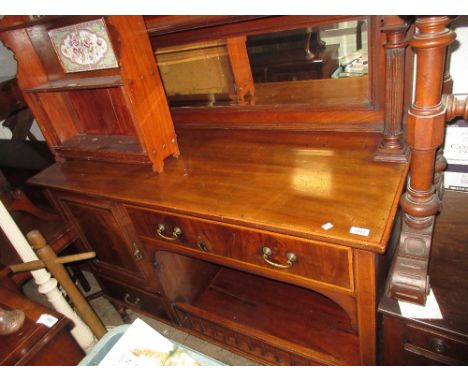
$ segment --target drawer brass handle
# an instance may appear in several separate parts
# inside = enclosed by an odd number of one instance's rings
[[[262,250],[263,254],[263,258],[265,262],[277,268],[283,269],[287,269],[292,267],[295,262],[297,261],[297,257],[295,253],[291,252],[287,252],[286,254],[287,262],[285,265],[277,263],[271,260],[270,257],[272,254],[272,250],[268,247],[263,247]]]
[[[130,305],[139,306],[140,302],[140,298],[139,297],[135,297],[132,302],[131,297],[129,293],[126,293],[124,297],[124,302]]]
[[[158,224],[157,233],[160,237],[166,240],[173,241],[178,240],[182,234],[182,230],[178,227],[174,227],[172,234],[172,236],[167,236],[162,233],[166,231],[166,228],[164,224]]]
[[[433,351],[440,354],[444,353],[446,350],[446,346],[443,340],[438,338],[434,338],[431,342],[431,346]]]

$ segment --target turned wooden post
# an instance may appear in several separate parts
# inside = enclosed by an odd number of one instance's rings
[[[438,212],[441,204],[439,197],[440,192],[435,193],[434,176],[436,167],[440,169],[441,162],[436,166],[436,152],[443,142],[445,132],[446,112],[446,96],[442,97],[446,49],[456,35],[446,27],[452,19],[446,16],[417,17],[415,35],[410,43],[417,56],[417,69],[414,101],[408,113],[407,128],[407,142],[411,149],[411,158],[409,180],[406,191],[399,200],[403,213],[399,246],[394,256],[387,281],[386,293],[389,297],[424,305],[429,288],[428,270],[435,216]]]
[[[455,39],[455,33],[446,28],[452,19],[447,16],[429,16],[425,17],[418,17],[416,21],[416,34],[410,43],[417,56],[417,67],[415,93],[414,101],[409,111],[408,119],[407,142],[411,148],[410,176],[407,190],[401,198],[400,204],[404,212],[404,220],[411,228],[422,229],[427,228],[432,224],[435,214],[439,211],[440,201],[434,190],[433,183],[436,151],[443,142],[445,130],[445,106],[442,102],[442,89],[444,74],[446,47]]]
[[[403,120],[405,74],[405,51],[407,46],[406,35],[409,25],[400,18],[396,16],[386,16],[382,30],[386,34],[385,53],[386,76],[385,89],[385,109],[384,132],[383,139],[375,155],[374,159],[379,161],[402,162],[408,162],[409,152],[403,138],[403,128],[402,124]]]
[[[55,278],[67,293],[84,322],[86,323],[98,339],[102,338],[107,332],[105,326],[81,293],[71,279],[62,263],[39,231],[33,230],[27,234],[27,238],[32,247],[36,252],[43,264],[39,264],[39,266],[45,266]],[[95,257],[95,253],[86,253],[78,255],[70,256],[69,261],[87,259],[91,257]],[[30,266],[35,264],[29,264]]]

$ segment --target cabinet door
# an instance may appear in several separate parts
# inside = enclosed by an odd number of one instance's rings
[[[150,260],[139,242],[132,225],[124,209],[115,202],[65,194],[56,194],[55,197],[64,215],[76,225],[86,250],[96,251],[96,257],[93,263],[93,270],[113,278],[119,281],[153,291],[160,291],[160,286]]]

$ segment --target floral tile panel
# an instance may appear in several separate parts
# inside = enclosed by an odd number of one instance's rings
[[[99,19],[50,30],[48,32],[54,48],[63,68],[66,73],[112,68],[118,67],[117,61],[111,44],[105,23],[103,19]]]

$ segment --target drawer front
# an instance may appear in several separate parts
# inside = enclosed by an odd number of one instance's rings
[[[410,345],[410,349],[415,347],[419,348],[432,359],[437,360],[442,364],[464,365],[468,364],[468,343],[442,333],[414,325],[408,324],[407,326],[406,343]]]
[[[233,259],[271,271],[311,280],[322,284],[353,291],[352,252],[347,247],[294,238],[284,235],[269,233],[253,229],[248,229],[227,224],[211,222],[203,219],[193,218],[172,214],[162,213],[141,208],[127,206],[127,210],[139,235],[148,238],[179,247],[185,247],[199,252]]]
[[[141,290],[117,283],[112,280],[98,276],[97,279],[104,293],[113,300],[116,300],[131,309],[144,312],[171,322],[169,314],[167,313],[163,299],[159,295],[147,293]]]

